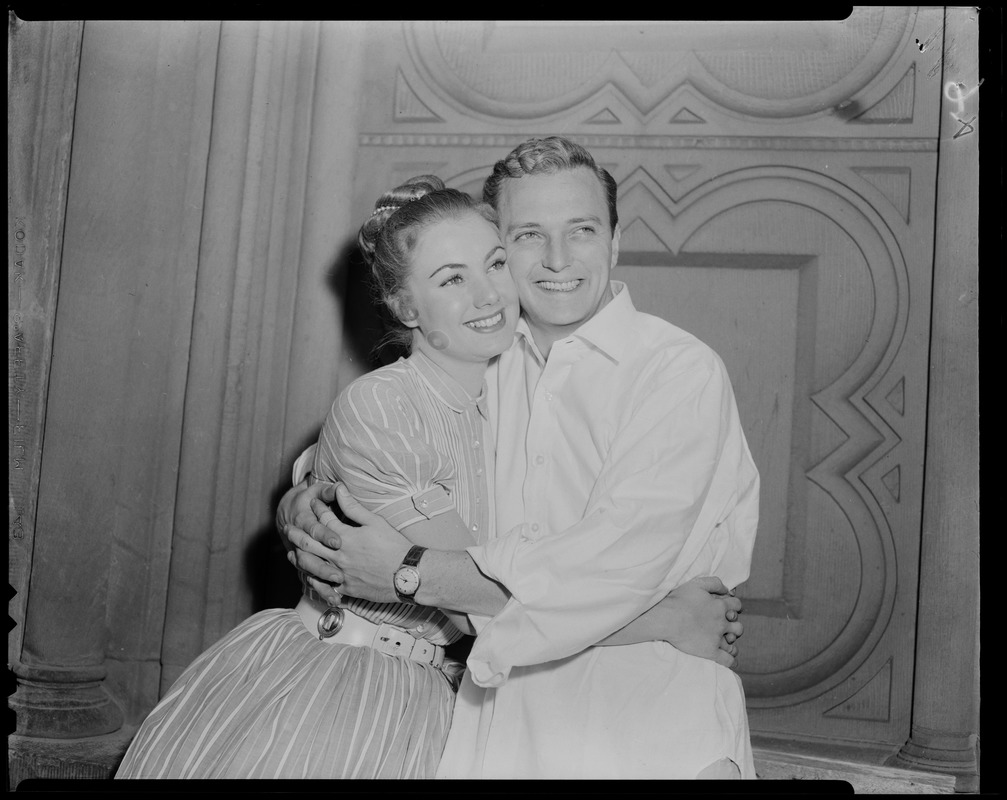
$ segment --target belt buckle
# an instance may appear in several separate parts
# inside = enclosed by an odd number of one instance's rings
[[[331,607],[318,618],[317,627],[320,641],[332,637],[338,633],[343,626],[345,619],[345,615],[343,609],[339,607]]]

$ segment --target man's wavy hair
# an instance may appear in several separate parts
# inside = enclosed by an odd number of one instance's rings
[[[597,165],[592,155],[583,147],[563,137],[551,136],[530,139],[519,145],[503,159],[497,161],[483,188],[483,200],[499,212],[499,195],[505,179],[520,179],[527,175],[548,174],[585,167],[593,171],[601,183],[605,194],[609,213],[610,228],[613,234],[618,222],[616,182],[607,170]]]

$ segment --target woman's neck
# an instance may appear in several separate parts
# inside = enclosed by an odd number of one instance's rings
[[[481,392],[489,360],[478,360],[466,361],[449,356],[429,345],[425,338],[417,333],[413,340],[413,352],[419,351],[456,381],[467,394],[473,399],[477,398]]]

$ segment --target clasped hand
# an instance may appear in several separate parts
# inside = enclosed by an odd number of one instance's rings
[[[409,550],[410,542],[381,517],[367,510],[351,496],[342,484],[317,483],[297,496],[292,523],[284,528],[287,540],[295,548],[288,553],[288,558],[305,576],[309,585],[330,605],[338,605],[343,594],[376,602],[398,602],[392,583],[392,575]],[[328,507],[336,501],[344,515],[355,524],[346,524]]]

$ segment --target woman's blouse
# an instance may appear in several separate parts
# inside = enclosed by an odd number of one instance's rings
[[[406,358],[366,374],[347,387],[335,401],[320,434],[312,472],[321,481],[342,481],[357,500],[401,530],[410,524],[456,510],[470,529],[474,544],[489,539],[493,503],[487,478],[486,444],[492,441],[488,433],[484,391],[473,400],[447,373],[419,351]],[[463,635],[439,610],[412,604],[372,602],[345,596],[344,607],[373,622],[384,622],[405,628],[437,644],[449,644]]]

